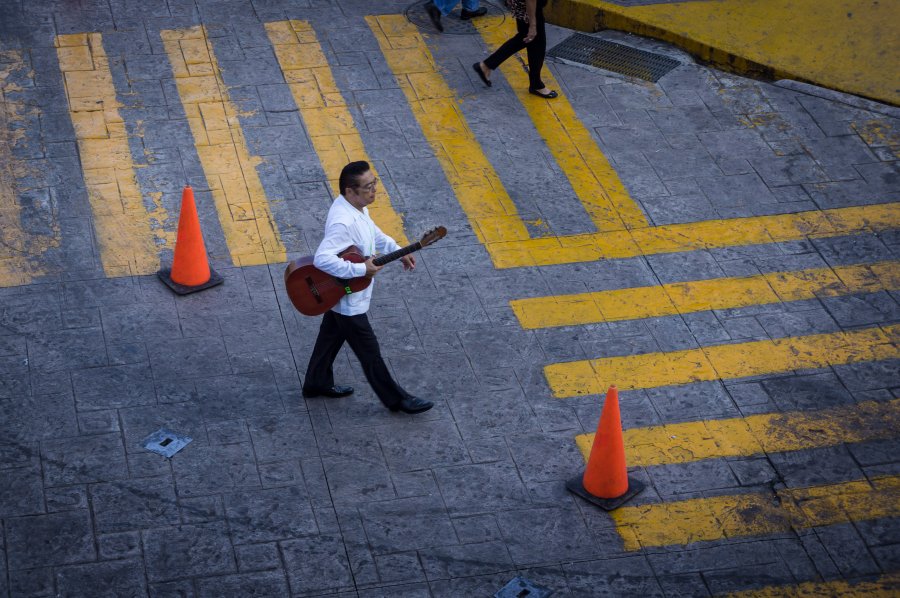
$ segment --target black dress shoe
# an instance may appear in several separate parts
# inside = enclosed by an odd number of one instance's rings
[[[425,9],[432,23],[436,29],[440,32],[444,31],[443,25],[441,23],[441,16],[442,16],[440,11],[433,2],[429,2],[425,5]]]
[[[550,90],[546,93],[542,93],[537,90],[529,88],[529,93],[533,95],[547,99],[553,99],[558,97],[558,93],[554,90]]]
[[[481,62],[472,64],[473,71],[474,70],[478,76],[487,87],[491,87],[492,83],[487,77],[484,72],[481,68]]]
[[[484,15],[488,12],[486,7],[480,7],[473,11],[469,11],[465,9],[461,10],[460,18],[463,20],[468,20],[475,17],[479,17]]]
[[[340,386],[336,385],[326,389],[303,389],[302,394],[304,398],[311,398],[321,396],[332,398],[339,398],[351,395],[354,391],[353,387],[347,386]]]
[[[420,413],[428,410],[433,407],[433,403],[411,395],[409,398],[405,398],[397,405],[390,407],[390,411],[403,411],[404,413],[413,414]]]

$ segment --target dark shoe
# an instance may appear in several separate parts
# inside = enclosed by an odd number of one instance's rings
[[[558,94],[555,90],[551,90],[546,93],[541,93],[538,91],[533,89],[529,89],[529,93],[546,99],[550,99],[557,98]]]
[[[444,31],[443,25],[441,23],[441,16],[442,16],[440,11],[433,2],[429,2],[425,5],[425,9],[432,23],[436,29],[440,32]]]
[[[478,76],[487,87],[492,87],[492,82],[487,78],[480,65],[480,63],[473,63],[472,67]]]
[[[351,395],[354,391],[353,387],[347,386],[340,386],[336,385],[326,389],[303,389],[302,394],[304,398],[311,398],[321,396],[332,398],[339,398]]]
[[[486,7],[480,7],[473,11],[469,11],[465,9],[461,10],[460,18],[463,20],[468,20],[475,17],[479,17],[484,15],[488,12]]]
[[[410,397],[402,400],[398,405],[390,407],[390,411],[403,411],[404,413],[413,414],[420,413],[428,410],[433,407],[433,403],[411,395]]]

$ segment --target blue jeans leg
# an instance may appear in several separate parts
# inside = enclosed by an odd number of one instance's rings
[[[479,7],[479,0],[462,0],[462,5],[464,9],[471,12],[477,10]]]
[[[435,5],[440,11],[443,16],[447,16],[453,10],[460,0],[432,0]],[[465,2],[472,2],[472,0],[465,0]],[[478,0],[473,0],[477,3]]]

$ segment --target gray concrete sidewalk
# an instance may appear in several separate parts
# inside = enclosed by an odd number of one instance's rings
[[[739,530],[728,538],[629,546],[614,518],[566,492],[563,482],[585,468],[575,437],[596,430],[601,396],[555,398],[543,371],[548,364],[870,329],[890,332],[900,316],[895,286],[725,309],[550,328],[524,329],[509,304],[518,299],[887,262],[896,281],[899,238],[893,229],[543,266],[498,269],[476,236],[365,20],[370,14],[403,14],[408,2],[235,1],[47,2],[6,1],[0,9],[0,99],[8,120],[0,142],[9,161],[0,191],[0,217],[16,217],[33,240],[57,239],[39,254],[58,270],[29,284],[0,287],[0,596],[491,596],[517,575],[564,596],[702,596],[777,586],[896,589],[900,542],[896,506],[809,527],[797,523],[767,532]],[[224,286],[177,298],[153,276],[104,277],[54,42],[58,34],[102,31],[143,193],[176,203],[185,180],[191,181],[202,204],[213,205],[158,31],[205,24],[250,147],[290,256],[308,253],[318,245],[334,173],[322,171],[263,27],[288,18],[311,23],[356,126],[412,239],[430,224],[446,224],[449,237],[419,254],[420,266],[412,275],[389,267],[378,277],[371,317],[395,376],[412,392],[437,403],[421,416],[394,415],[382,407],[346,348],[336,363],[336,377],[357,390],[347,399],[302,399],[300,386],[319,321],[296,313],[283,293],[283,264],[234,267],[213,212],[200,216]],[[885,114],[696,65],[687,55],[657,42],[607,31],[601,37],[675,57],[681,64],[656,84],[550,60],[548,68],[652,227],[719,219],[740,230],[742,219],[863,206],[886,206],[900,199],[898,121]],[[479,35],[428,35],[426,41],[447,82],[457,91],[466,121],[535,236],[558,238],[594,231],[592,223],[514,92],[499,73],[491,91],[472,80],[470,64],[487,54]],[[871,401],[890,406],[900,393],[897,358],[621,391],[624,428],[848,408]],[[890,436],[767,452],[633,467],[632,473],[649,486],[630,507],[758,494],[773,502],[787,490],[897,478],[897,419]],[[170,460],[143,449],[140,441],[163,426],[194,439]],[[551,47],[572,32],[551,26]]]

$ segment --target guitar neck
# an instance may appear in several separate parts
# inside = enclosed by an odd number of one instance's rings
[[[422,248],[421,242],[417,242],[389,253],[379,256],[373,260],[373,264],[377,266],[381,266],[401,258],[406,255],[419,250]]]

